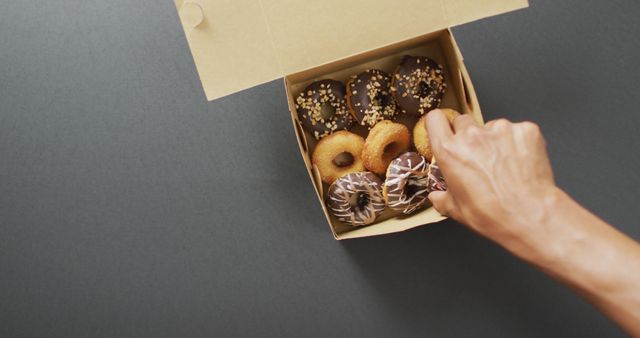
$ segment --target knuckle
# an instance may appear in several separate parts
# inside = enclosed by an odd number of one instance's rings
[[[478,139],[481,135],[481,130],[479,127],[475,126],[469,126],[463,131],[463,135],[468,138],[473,139]]]
[[[501,118],[490,122],[490,127],[500,130],[505,129],[511,125],[511,124],[507,119]]]
[[[535,123],[528,121],[523,121],[525,122],[521,122],[521,127],[525,130],[532,133],[540,133],[540,129],[538,125]]]

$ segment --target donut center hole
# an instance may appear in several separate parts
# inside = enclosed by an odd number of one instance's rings
[[[322,119],[326,120],[331,118],[335,113],[335,109],[330,103],[326,102],[322,104],[320,108],[320,115]]]
[[[390,160],[396,157],[400,151],[400,146],[399,144],[395,142],[391,142],[384,147],[383,152],[383,156],[385,160],[386,161]]]
[[[363,192],[361,192],[351,196],[349,202],[351,207],[357,210],[364,210],[369,204],[370,199],[368,194]]]
[[[343,152],[335,156],[333,160],[333,164],[338,167],[342,168],[351,166],[354,162],[354,157],[351,153],[347,152]]]
[[[404,191],[405,197],[409,198],[413,196],[420,190],[421,190],[421,186],[420,186],[415,178],[409,178],[406,185],[405,186]]]
[[[391,101],[391,95],[387,94],[383,94],[382,92],[378,92],[374,98],[375,103],[380,106],[383,107],[390,105]]]
[[[421,81],[418,85],[418,92],[419,96],[424,97],[428,96],[432,90],[431,87],[428,82],[424,81]]]

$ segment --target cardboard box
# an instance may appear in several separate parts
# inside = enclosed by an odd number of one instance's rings
[[[480,107],[461,54],[449,27],[493,15],[525,7],[528,0],[409,0],[400,2],[379,0],[327,1],[284,0],[175,0],[180,17],[207,99],[212,100],[272,80],[283,78],[291,117],[302,157],[334,237],[339,240],[398,232],[444,219],[434,208],[427,208],[406,216],[386,210],[374,224],[365,227],[353,228],[338,221],[328,212],[324,200],[328,185],[321,183],[318,171],[309,159],[316,143],[312,135],[303,130],[297,118],[294,101],[299,92],[315,79],[330,78],[345,82],[350,76],[371,68],[377,68],[392,73],[403,55],[418,55],[430,57],[444,66],[448,89],[441,106],[453,108],[482,122]],[[400,121],[412,129],[417,117],[403,116]],[[351,130],[364,136],[367,131],[359,127]]]

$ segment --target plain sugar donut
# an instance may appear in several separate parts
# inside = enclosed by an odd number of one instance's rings
[[[419,119],[415,126],[413,130],[413,141],[416,148],[419,153],[427,159],[431,161],[433,154],[430,141],[426,127],[426,114]],[[440,109],[445,115],[451,124],[455,118],[461,114],[452,109],[444,108]]]
[[[312,157],[312,161],[319,171],[323,181],[330,184],[338,178],[349,173],[361,171],[365,170],[361,155],[365,140],[360,136],[347,131],[338,131],[320,140],[314,150]]]
[[[366,140],[362,153],[362,157],[364,162],[364,166],[369,170],[377,174],[382,175],[385,173],[389,164],[395,157],[409,149],[410,143],[410,134],[408,128],[402,124],[385,120],[378,123],[372,128]]]

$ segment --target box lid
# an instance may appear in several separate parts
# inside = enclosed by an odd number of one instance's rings
[[[296,72],[437,30],[528,6],[528,0],[406,0],[401,2],[378,0],[210,0],[175,0],[179,15],[208,100],[212,100]]]

